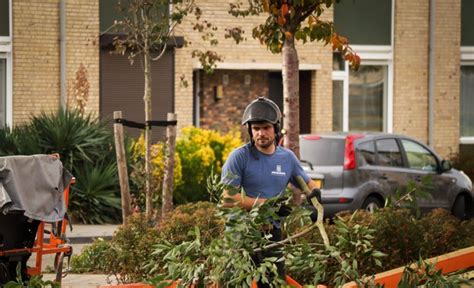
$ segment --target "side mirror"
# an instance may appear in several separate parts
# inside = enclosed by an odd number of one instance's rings
[[[446,172],[452,169],[452,165],[450,161],[448,160],[442,160],[441,163],[441,173]]]

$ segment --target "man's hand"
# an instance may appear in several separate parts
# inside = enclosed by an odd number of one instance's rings
[[[308,196],[307,194],[307,200],[310,205],[312,205],[311,199],[314,198],[316,198],[319,203],[321,203],[321,190],[317,188],[314,188]]]

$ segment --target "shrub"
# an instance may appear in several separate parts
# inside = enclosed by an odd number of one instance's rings
[[[144,210],[145,204],[145,145],[144,136],[142,135],[136,140],[131,142],[129,149],[130,151],[130,179],[135,186],[136,190],[133,196],[138,205]],[[162,188],[162,184],[164,176],[165,164],[165,144],[161,142],[151,145],[151,189],[153,197],[152,201],[154,206],[158,207],[161,200]],[[174,187],[178,187],[182,180],[181,165],[180,157],[175,152],[174,181]]]
[[[93,242],[90,246],[86,246],[79,255],[72,255],[70,266],[71,265],[72,272],[76,273],[80,273],[95,272],[99,273],[110,270],[110,266],[113,261],[117,256],[117,250],[113,248],[110,241],[107,241],[101,238],[99,238]]]
[[[73,257],[71,264],[74,272],[100,272],[115,275],[118,281],[124,283],[145,281],[157,273],[162,272],[159,267],[157,272],[153,267],[146,264],[151,262],[160,267],[163,259],[152,254],[156,246],[164,241],[176,244],[192,238],[189,232],[194,230],[195,225],[203,230],[201,241],[205,244],[209,243],[212,239],[218,238],[223,229],[223,223],[220,218],[215,215],[217,205],[206,202],[199,202],[179,206],[168,214],[167,218],[157,225],[154,221],[148,221],[144,214],[136,213],[131,216],[127,225],[121,226],[110,241],[98,240],[82,251],[80,255]]]
[[[452,155],[451,158],[452,166],[457,169],[464,172],[470,179],[474,181],[474,153],[471,148],[465,148],[461,150],[459,154]]]
[[[158,227],[161,238],[172,243],[177,244],[186,241],[190,241],[194,238],[187,232],[194,230],[194,227],[198,227],[201,232],[201,240],[204,244],[208,244],[214,239],[220,236],[224,227],[224,220],[216,215],[217,210],[215,204],[208,202],[198,202],[178,206],[173,211],[169,213],[167,218],[161,222],[160,222]]]
[[[240,137],[240,132],[230,132],[224,135],[219,134],[218,131],[201,129],[194,127],[184,127],[181,132],[181,137],[177,140],[176,149],[181,160],[183,180],[175,189],[174,194],[176,203],[180,203],[193,202],[203,200],[209,200],[209,196],[206,191],[206,180],[213,168],[216,173],[220,173],[223,164],[232,150],[242,144]]]

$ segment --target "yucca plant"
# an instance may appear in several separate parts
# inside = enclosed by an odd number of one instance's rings
[[[30,155],[40,153],[42,153],[42,150],[37,141],[36,135],[29,125],[20,125],[13,128],[5,127],[4,129],[0,129],[0,156],[19,155]]]
[[[67,109],[48,113],[44,112],[31,118],[31,122],[11,128],[0,129],[0,156],[42,154],[59,153],[63,165],[77,178],[77,184],[73,187],[70,197],[69,214],[79,221],[86,223],[117,222],[120,218],[120,202],[117,171],[115,165],[115,156],[112,131],[105,122],[91,115],[83,115],[76,110]]]
[[[75,169],[75,175],[77,182],[73,187],[69,199],[69,209],[71,217],[75,220],[80,222],[93,224],[98,223],[104,223],[119,222],[121,213],[121,204],[119,194],[117,168],[114,162],[103,162],[91,164],[87,163],[80,169]]]
[[[113,136],[106,122],[102,121],[97,118],[90,115],[81,115],[78,110],[65,109],[54,113],[42,112],[39,116],[32,116],[30,126],[36,135],[38,143],[42,149],[42,153],[59,153],[66,168],[73,171],[75,165],[87,162],[92,163],[92,162],[105,157],[114,157],[113,150]]]

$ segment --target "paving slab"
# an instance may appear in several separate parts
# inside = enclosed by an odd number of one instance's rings
[[[73,249],[73,255],[79,255],[84,248],[92,243],[95,239],[100,238],[107,239],[111,239],[114,233],[121,225],[114,225],[110,224],[100,225],[73,224],[72,231],[68,228],[66,232],[67,238],[69,239],[69,243]],[[53,271],[52,270],[55,254],[50,254],[48,255],[43,255],[42,264],[42,271],[47,272]],[[28,262],[28,266],[34,266],[36,259],[36,253],[33,253]],[[45,237],[49,237],[49,235],[45,234]]]
[[[115,279],[111,278],[106,275],[100,274],[69,274],[64,278],[62,279],[61,288],[81,288],[98,287],[102,285],[107,285],[116,283]],[[43,274],[43,280],[55,280],[55,275],[53,274]]]

